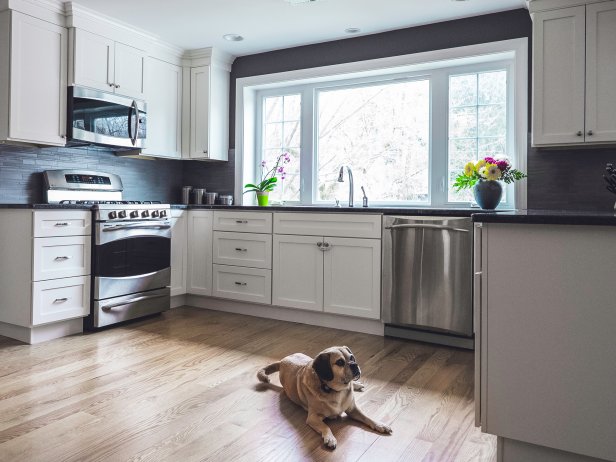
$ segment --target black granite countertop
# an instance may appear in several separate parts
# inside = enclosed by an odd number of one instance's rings
[[[473,222],[492,223],[521,224],[540,224],[573,225],[597,225],[616,226],[616,214],[612,212],[565,211],[563,210],[518,210],[514,211],[490,212],[483,211],[472,214]]]
[[[469,216],[481,210],[477,208],[426,208],[376,207],[344,207],[322,206],[317,205],[313,206],[285,206],[271,205],[266,207],[254,206],[244,206],[234,205],[230,206],[222,205],[192,205],[172,204],[170,208],[177,209],[202,210],[225,210],[248,211],[292,212],[345,213],[359,213],[376,214],[397,215],[430,216]]]
[[[88,210],[92,210],[92,205],[68,204],[14,204],[0,203],[0,209],[41,209],[54,210],[65,209]]]

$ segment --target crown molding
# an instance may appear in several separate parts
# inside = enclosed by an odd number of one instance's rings
[[[0,0],[0,11],[8,10],[12,10],[40,18],[47,21],[58,25],[65,26],[66,20],[64,14],[64,6],[62,0]]]
[[[235,56],[220,50],[209,47],[208,48],[204,48],[185,51],[183,58],[192,66],[197,66],[209,64],[212,64],[229,72],[231,71],[231,67],[235,59]]]
[[[580,6],[584,6],[589,4],[598,3],[609,1],[615,1],[613,0],[526,0],[526,5],[531,14],[536,12],[543,11],[553,10],[571,7]]]

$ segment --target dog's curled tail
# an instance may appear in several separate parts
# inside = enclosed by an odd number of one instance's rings
[[[259,370],[257,374],[257,378],[262,382],[267,383],[271,382],[268,376],[269,375],[275,372],[278,372],[280,368],[280,362],[275,362]]]

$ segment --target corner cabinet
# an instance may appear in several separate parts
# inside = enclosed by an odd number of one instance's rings
[[[476,423],[485,432],[498,435],[500,462],[515,462],[525,460],[574,461],[616,460],[616,402],[614,396],[616,344],[614,340],[616,317],[612,288],[615,282],[613,269],[616,256],[616,228],[607,226],[585,226],[483,223],[475,229],[475,274],[476,376],[475,381]]]
[[[148,112],[147,127],[147,137],[146,148],[143,152],[149,156],[180,159],[182,155],[182,133],[181,129],[182,113],[182,67],[153,58],[148,57],[145,61],[144,78],[144,89]]]
[[[79,85],[142,100],[144,99],[144,64],[146,55],[144,51],[99,35],[75,27],[71,31],[72,53],[69,69],[69,73],[72,85]]]
[[[230,73],[225,69],[220,68],[213,64],[190,68],[190,143],[189,158],[197,160],[211,160],[228,161],[229,103]]]
[[[66,106],[68,33],[66,28],[14,11],[7,10],[0,13],[0,141],[16,142],[60,146],[65,145],[66,117]]]
[[[372,215],[291,213],[275,213],[274,219],[273,258],[273,281],[272,304],[281,306],[374,319],[380,319],[381,235],[381,217]]]
[[[544,11],[539,10],[543,2],[536,0],[530,3],[533,20],[533,117],[532,146],[561,146],[616,143],[616,43],[616,2],[609,1]]]
[[[190,294],[203,295],[208,296],[212,294],[212,283],[213,261],[212,257],[213,219],[213,211],[191,210],[188,213],[188,240],[190,247],[188,252],[187,291]]]

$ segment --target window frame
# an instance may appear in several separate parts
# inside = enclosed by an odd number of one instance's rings
[[[508,141],[507,154],[517,168],[525,172],[527,159],[528,95],[528,38],[520,38],[449,49],[314,68],[241,78],[236,80],[236,196],[243,198],[238,203],[247,203],[248,196],[242,196],[242,186],[254,157],[254,132],[258,132],[254,117],[256,94],[279,95],[302,92],[301,168],[303,173],[300,201],[300,205],[328,205],[328,201],[317,201],[312,185],[316,182],[316,164],[318,157],[312,155],[315,138],[319,134],[314,130],[316,113],[308,117],[307,111],[313,109],[315,100],[314,89],[338,87],[365,82],[380,83],[400,79],[429,77],[431,86],[430,117],[430,203],[381,203],[371,200],[371,205],[393,205],[412,208],[469,208],[469,203],[449,202],[447,197],[449,96],[448,91],[449,75],[483,72],[487,70],[506,69],[508,74],[507,113]],[[507,201],[501,207],[510,208],[514,197],[517,208],[526,208],[526,180],[508,186]],[[304,94],[307,90],[312,92],[311,104],[306,104]],[[433,121],[444,119],[445,130],[436,126]],[[437,83],[444,84],[446,91],[438,93],[435,89]],[[443,171],[444,178],[435,178],[434,169]],[[304,168],[306,164],[310,166],[309,183]]]

